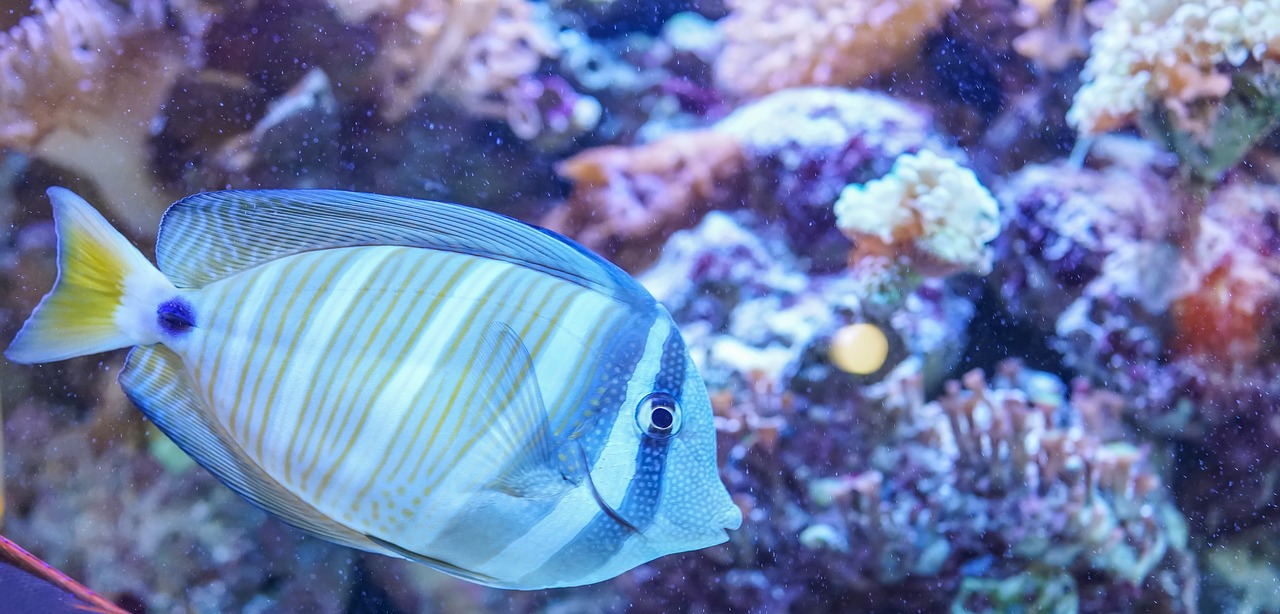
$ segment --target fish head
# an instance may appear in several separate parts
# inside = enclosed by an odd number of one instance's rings
[[[742,512],[732,500],[720,477],[716,451],[716,433],[712,407],[706,387],[693,361],[682,348],[683,380],[677,395],[658,389],[636,403],[636,420],[639,449],[661,449],[665,455],[660,495],[656,512],[649,526],[640,532],[651,548],[664,550],[660,555],[699,549],[722,543],[728,539],[727,531],[737,529],[742,521]]]
[[[594,498],[601,511],[597,516],[599,540],[594,547],[610,549],[607,560],[592,565],[585,577],[575,578],[570,584],[584,584],[610,578],[661,556],[706,548],[727,541],[727,531],[739,528],[743,517],[720,478],[717,464],[715,424],[707,389],[676,327],[664,312],[650,331],[644,358],[637,364],[606,449],[584,485],[599,491]]]

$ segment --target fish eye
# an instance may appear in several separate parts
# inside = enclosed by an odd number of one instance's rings
[[[637,408],[636,422],[642,433],[647,436],[659,439],[664,439],[672,436],[679,431],[682,420],[681,410],[680,406],[673,396],[664,392],[655,392],[642,399]]]

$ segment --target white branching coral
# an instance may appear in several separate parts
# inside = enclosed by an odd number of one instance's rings
[[[1272,66],[1280,56],[1280,0],[1120,0],[1102,28],[1092,39],[1093,50],[1084,72],[1085,83],[1078,93],[1067,118],[1085,135],[1109,131],[1129,123],[1154,102],[1162,102],[1175,117],[1186,118],[1188,104],[1198,100],[1222,98],[1231,88],[1230,67],[1239,67],[1251,60]]]
[[[33,14],[0,36],[0,146],[16,149],[63,167],[93,181],[115,213],[134,231],[153,232],[170,198],[159,192],[149,162],[149,141],[153,121],[175,80],[199,56],[191,46],[193,37],[171,27],[163,0],[135,0],[125,7],[107,0],[36,0]]]
[[[835,205],[838,226],[856,245],[854,257],[874,256],[904,259],[909,267],[920,273],[940,275],[966,269],[981,273],[989,272],[991,257],[986,245],[1000,232],[998,203],[971,171],[953,160],[927,151],[898,157],[889,175],[865,184],[846,186]]]

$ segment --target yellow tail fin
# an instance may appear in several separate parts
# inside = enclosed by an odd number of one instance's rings
[[[67,189],[54,187],[47,191],[53,206],[58,242],[57,249],[58,277],[53,288],[35,309],[4,354],[10,361],[27,364],[56,361],[155,341],[147,326],[140,326],[134,303],[146,300],[160,289],[172,287],[159,271],[87,202]]]

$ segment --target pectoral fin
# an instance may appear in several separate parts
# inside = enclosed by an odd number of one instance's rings
[[[562,459],[553,438],[531,358],[526,347],[512,328],[504,323],[494,322],[486,328],[474,359],[465,365],[454,365],[450,370],[461,373],[463,398],[472,398],[477,402],[470,410],[485,452],[478,462],[489,464],[479,468],[487,475],[496,475],[488,487],[513,496],[524,497],[544,497],[558,495],[575,484],[565,476],[566,459]]]

